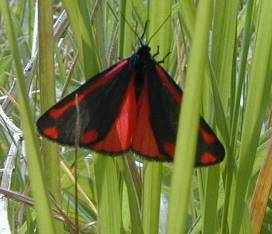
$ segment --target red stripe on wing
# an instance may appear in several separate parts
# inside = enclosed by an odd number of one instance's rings
[[[134,132],[132,143],[132,149],[138,153],[142,154],[144,156],[149,157],[155,159],[155,158],[159,158],[163,157],[160,154],[158,146],[150,123],[150,119],[149,117],[150,113],[149,106],[148,89],[146,80],[145,78],[144,85],[144,86],[140,95],[139,98],[137,105],[137,120]]]
[[[179,93],[174,89],[172,84],[169,81],[169,79],[162,67],[158,64],[156,64],[156,70],[158,74],[158,76],[161,80],[164,85],[168,91],[178,104],[180,104],[181,100],[181,96],[180,93]]]
[[[80,103],[82,101],[95,90],[102,86],[108,82],[115,77],[116,73],[117,74],[127,65],[128,61],[129,60],[124,60],[115,66],[112,70],[108,72],[96,82],[94,83],[78,95],[78,103]],[[54,108],[49,111],[49,114],[52,119],[56,119],[58,118],[62,115],[70,108],[76,105],[76,103],[75,98],[64,105],[58,108]]]
[[[136,100],[134,82],[135,72],[132,77],[128,87],[121,106],[120,112],[117,118],[105,138],[99,142],[95,144],[90,145],[90,148],[100,151],[110,152],[112,153],[124,151],[128,150],[130,148],[133,131],[135,126],[136,114]]]

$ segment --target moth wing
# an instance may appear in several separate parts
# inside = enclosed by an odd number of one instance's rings
[[[132,143],[133,150],[149,158],[164,161],[170,161],[173,159],[179,112],[179,108],[182,95],[182,91],[158,63],[154,66],[150,67],[145,73],[143,89],[139,97],[137,108],[137,112],[136,125]]]
[[[144,87],[139,99],[139,102],[137,108],[138,112],[132,147],[137,152],[149,158],[165,161],[172,161],[174,156],[175,150],[180,105],[182,100],[182,91],[179,87],[159,64],[156,64],[153,68],[147,71],[144,81]],[[209,126],[201,116],[200,118],[200,124],[196,154],[196,159],[195,166],[209,166],[221,162],[224,158],[225,151],[223,146]]]
[[[130,141],[133,127],[135,120],[135,115],[136,103],[133,84],[134,74],[133,68],[130,64],[129,58],[121,61],[113,66],[98,74],[56,104],[43,114],[37,122],[37,126],[40,133],[44,136],[59,143],[69,145],[75,145],[76,137],[79,137],[79,146],[96,150],[115,153],[127,150],[130,146]],[[79,133],[76,132],[77,127],[76,125],[77,117],[79,121]],[[76,106],[78,106],[78,112]]]

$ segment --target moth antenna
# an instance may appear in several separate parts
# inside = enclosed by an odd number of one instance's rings
[[[145,23],[143,32],[140,38],[140,41],[141,43],[146,32],[148,23],[148,19]],[[141,44],[142,46],[142,43]]]
[[[168,16],[166,18],[155,31],[150,37],[147,43],[148,46],[151,40],[158,32],[167,21],[170,17],[171,15],[171,11]]]
[[[121,11],[120,10],[120,14],[123,19],[130,29],[136,36],[137,38],[140,42],[141,46],[143,45],[141,37],[139,37],[139,35],[137,33],[126,19]],[[107,2],[107,4],[113,14],[116,18],[117,20],[117,18],[110,4]]]
[[[131,31],[135,34],[141,45],[143,45],[141,37],[139,37],[139,35],[137,33],[125,18],[123,14],[121,13],[120,13],[125,22],[129,27]]]

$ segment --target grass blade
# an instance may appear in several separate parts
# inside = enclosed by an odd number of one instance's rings
[[[144,165],[143,202],[143,225],[144,233],[154,234],[158,233],[159,225],[160,203],[161,188],[161,184],[162,164],[157,162],[153,162],[145,161]],[[160,49],[159,60],[165,56],[170,50],[171,21],[171,17],[167,20],[167,18],[171,15],[171,1],[159,1],[154,0],[149,2],[148,7],[148,15],[149,19],[148,24],[148,39],[154,35],[152,39],[149,46],[155,50],[158,45]],[[168,66],[168,59],[162,64],[166,69]],[[154,34],[159,28],[158,34]],[[166,20],[166,21],[162,26],[162,24]],[[150,52],[155,53],[156,51]],[[159,30],[160,25],[161,27]]]
[[[175,160],[172,178],[170,198],[170,203],[168,220],[168,234],[184,233],[187,217],[189,193],[194,162],[197,133],[197,130],[199,122],[199,114],[201,99],[201,93],[204,68],[205,68],[208,45],[208,34],[212,10],[212,1],[206,0],[200,2],[198,8],[194,35],[192,41],[192,45],[188,68],[188,72],[186,78],[186,85],[184,93],[179,124],[178,134],[176,147]],[[202,37],[202,40],[197,39]],[[180,197],[182,193],[182,200]]]
[[[263,0],[260,5],[260,11],[254,53],[254,58],[251,73],[251,78],[249,82],[248,98],[245,107],[244,121],[241,139],[241,145],[239,155],[240,158],[237,175],[237,180],[234,192],[234,201],[232,206],[231,221],[231,233],[239,233],[244,212],[245,199],[248,183],[252,170],[259,139],[261,127],[264,115],[265,101],[264,97],[269,94],[269,89],[271,82],[267,73],[268,69],[272,43],[272,28],[269,26],[272,25],[272,5],[270,0]]]
[[[12,21],[9,8],[8,1],[4,0],[0,2],[0,9],[5,20],[6,24],[6,29],[8,37],[9,43],[13,53],[13,58],[15,63],[17,78],[17,86],[19,95],[20,111],[23,127],[24,136],[26,145],[26,152],[28,160],[28,166],[30,177],[30,181],[32,192],[34,199],[34,205],[36,209],[39,232],[46,234],[51,234],[55,233],[54,225],[52,220],[52,216],[47,195],[47,191],[42,173],[41,164],[39,155],[38,151],[37,142],[33,125],[33,120],[31,114],[30,108],[27,97],[23,74],[22,66],[20,61],[20,57],[16,40]]]

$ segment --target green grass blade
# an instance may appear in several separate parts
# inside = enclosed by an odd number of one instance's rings
[[[140,201],[141,197],[139,191],[142,189],[138,187],[142,184],[135,183],[136,177],[135,179],[135,175],[129,166],[129,163],[134,163],[134,159],[130,158],[126,158],[118,159],[118,164],[122,173],[127,189],[128,196],[129,208],[131,227],[131,233],[136,234],[143,233],[142,222],[141,207],[141,203]],[[120,31],[119,35],[120,39],[119,44],[119,56],[122,58],[128,57],[131,54],[134,43],[135,35],[129,27],[127,22],[131,25],[133,25],[132,16],[133,8],[132,1],[122,0],[121,3],[121,10],[119,18],[120,22]],[[125,20],[122,18],[125,17]]]
[[[148,233],[153,234],[158,233],[159,223],[160,204],[161,184],[161,179],[162,167],[161,163],[153,162],[145,162],[144,169],[143,195],[143,208],[142,206],[143,214],[143,227],[144,233]]]
[[[197,136],[197,130],[199,122],[199,114],[201,99],[202,79],[205,66],[207,63],[206,59],[208,46],[208,38],[212,9],[212,1],[206,0],[200,2],[198,8],[194,34],[193,35],[191,52],[188,67],[188,72],[186,78],[186,85],[184,93],[179,123],[178,135],[176,145],[176,149],[175,160],[172,178],[170,197],[170,203],[168,221],[168,234],[180,233],[184,233],[187,217],[189,193],[193,169]],[[202,41],[198,39],[202,37]]]
[[[128,208],[130,213],[131,233],[134,234],[139,234],[143,233],[142,224],[141,208],[139,192],[142,189],[138,186],[142,185],[140,183],[136,183],[137,178],[134,177],[139,176],[134,174],[129,165],[129,163],[134,163],[134,161],[128,161],[133,159],[124,158],[120,158],[117,162],[120,170],[121,171],[123,176],[126,183],[128,198],[129,206]],[[125,219],[125,217],[122,218]],[[124,210],[123,213],[124,215]]]
[[[63,0],[64,5],[67,12],[69,16],[70,23],[73,31],[73,35],[77,43],[81,61],[83,62],[84,72],[86,77],[88,78],[93,75],[98,71],[101,66],[100,62],[98,60],[95,48],[94,38],[92,37],[89,14],[85,12],[88,8],[86,1]],[[93,64],[90,66],[90,62]]]
[[[214,28],[213,26],[212,42],[213,42],[212,46],[211,63],[214,73],[215,77],[218,81],[220,95],[222,102],[222,106],[225,113],[228,113],[228,108],[230,104],[234,102],[234,95],[232,95],[230,91],[234,90],[231,87],[232,83],[235,78],[233,72],[235,68],[236,60],[235,54],[236,38],[237,15],[238,9],[239,1],[235,0],[229,1],[216,1],[215,5]],[[227,176],[226,183],[226,197],[224,211],[223,209],[222,233],[226,233],[227,222],[226,217],[227,217],[229,201],[230,197],[230,186],[232,182],[232,177],[234,161],[234,157],[228,153],[229,139],[229,133],[228,137],[224,137],[224,141],[227,147],[226,167],[226,171],[229,171],[225,175]],[[223,132],[230,132],[224,126]],[[230,119],[227,119],[227,124],[229,124]],[[217,122],[222,126],[218,120]]]
[[[220,174],[220,170],[219,166],[214,166],[216,167],[209,168],[207,171],[207,178],[205,186],[205,195],[203,215],[203,224],[202,233],[205,234],[216,233],[217,223],[218,223],[217,216],[217,205],[219,186]]]
[[[202,202],[203,215],[203,219],[201,219],[202,224],[202,233],[212,233],[216,230],[217,214],[217,205],[219,182],[220,174],[219,167],[216,167],[203,171],[207,173],[207,179],[205,185],[205,198]],[[213,94],[214,103],[216,111],[215,116],[217,120],[217,124],[221,127],[222,131],[220,131],[224,133],[224,139],[228,141],[227,127],[225,123],[226,119],[221,117],[224,116],[224,112],[219,94],[216,80],[212,78],[211,74],[211,70],[208,65],[205,70],[205,78],[207,81],[211,79]],[[185,29],[186,35],[191,39],[194,30],[194,26],[195,18],[194,9],[191,2],[183,1],[180,4],[179,18],[182,28]],[[206,108],[208,115],[211,115],[213,108]],[[207,60],[209,59],[207,56]]]
[[[178,12],[179,21],[180,21],[181,30],[186,32],[186,36],[191,40],[194,29],[195,23],[195,8],[192,2],[190,1],[186,1],[180,0],[179,4],[180,6],[180,8]]]
[[[134,40],[135,36],[134,34],[129,27],[127,23],[132,24],[132,16],[133,8],[132,3],[131,1],[123,0],[121,2],[121,10],[119,18],[120,22],[120,30],[119,53],[119,57],[120,55],[122,59],[123,58],[130,56],[131,53],[133,48]],[[123,17],[126,17],[124,21]]]
[[[94,166],[95,172],[96,182],[96,186],[98,205],[98,232],[101,233],[120,234],[122,229],[121,220],[122,222],[121,215],[121,198],[119,186],[119,174],[117,170],[116,171],[115,159],[111,157],[107,157],[102,155],[97,155]]]
[[[161,188],[161,179],[162,167],[161,163],[155,162],[148,162],[146,161],[144,165],[144,172],[143,205],[143,225],[144,233],[148,233],[152,234],[158,233],[159,227],[160,202]],[[154,0],[148,2],[148,40],[153,36],[154,36],[151,40],[149,46],[153,49],[150,53],[155,53],[158,45],[160,49],[160,53],[156,59],[161,60],[170,50],[171,32],[171,17],[167,19],[171,14],[171,1],[159,1]],[[162,64],[166,69],[168,66],[168,59]],[[155,36],[154,34],[160,26],[162,26]],[[162,25],[162,24],[166,19],[167,21]]]
[[[26,152],[28,160],[28,166],[30,178],[30,182],[36,210],[39,233],[50,234],[55,233],[54,229],[54,225],[52,220],[52,216],[47,195],[47,192],[42,172],[40,159],[38,151],[37,142],[33,125],[33,121],[27,96],[22,66],[20,61],[20,57],[17,44],[12,21],[9,8],[8,1],[4,0],[0,2],[0,9],[5,20],[6,25],[6,29],[8,37],[9,43],[13,53],[13,58],[15,63],[17,78],[17,87],[19,95],[20,111],[22,122],[25,142],[26,148]]]
[[[216,75],[218,80],[224,109],[226,111],[229,100],[230,90],[233,72],[233,61],[235,50],[236,31],[237,19],[236,15],[237,15],[239,0],[232,0],[230,1],[216,1],[215,10],[215,15],[213,36],[212,40],[213,40],[212,63]]]
[[[231,222],[231,233],[239,233],[244,212],[245,199],[248,183],[252,170],[259,139],[259,136],[264,115],[264,110],[265,98],[269,93],[269,88],[271,83],[268,72],[268,68],[272,44],[272,5],[270,0],[265,0],[260,3],[260,11],[255,44],[253,64],[252,63],[251,77],[249,84],[248,98],[245,107],[244,122],[241,139],[241,145],[239,154],[240,158],[237,176],[237,180],[234,192],[234,202],[232,207]]]
[[[52,10],[52,6],[50,1],[46,2],[38,2],[38,9],[39,15],[38,19],[39,25],[39,69],[40,91],[40,97],[41,113],[45,112],[49,107],[55,103],[55,88],[54,65],[54,44],[52,28],[53,28]],[[45,139],[43,143],[44,164],[47,173],[46,176],[48,183],[49,188],[56,201],[60,202],[60,178],[59,163],[57,151],[57,145],[50,142]]]
[[[235,160],[234,156],[236,152],[236,143],[238,139],[239,120],[240,103],[243,86],[246,78],[245,73],[246,75],[246,66],[249,47],[250,43],[251,33],[251,26],[253,18],[252,16],[253,6],[253,1],[248,1],[247,6],[247,13],[244,36],[243,37],[243,45],[241,55],[241,61],[239,77],[236,91],[235,96],[233,99],[233,104],[234,104],[231,122],[230,151],[228,155],[230,156],[227,158],[226,169],[227,172],[226,177],[225,189],[226,195],[225,202],[223,210],[223,216],[221,226],[221,233],[227,232],[228,224],[227,220],[229,209],[229,202],[231,198],[231,190]]]

